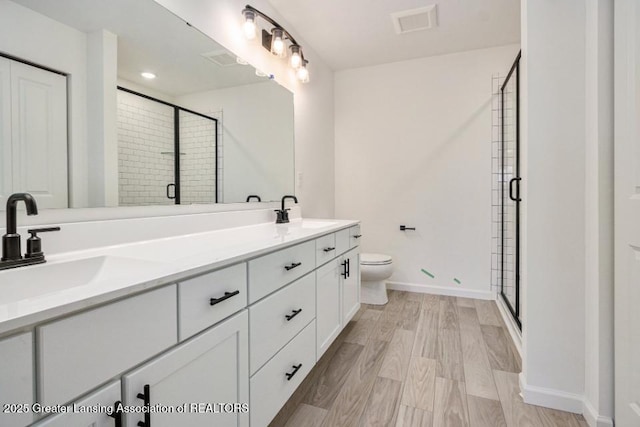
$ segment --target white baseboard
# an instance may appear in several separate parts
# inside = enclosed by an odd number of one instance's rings
[[[495,299],[495,294],[490,291],[482,291],[466,289],[454,288],[417,284],[398,282],[387,282],[387,287],[388,289],[412,292],[421,293],[426,293],[440,295],[454,296],[471,298],[487,300],[491,300]]]
[[[520,358],[523,359],[522,342],[521,332],[510,313],[505,303],[499,294],[497,297],[497,304],[500,313],[504,321],[507,326],[508,331],[517,350],[520,355]]]
[[[587,423],[591,427],[614,427],[613,419],[609,417],[601,416],[593,407],[590,402],[585,399],[584,404],[584,408],[583,415]]]
[[[520,387],[523,399],[525,403],[574,413],[582,414],[584,410],[584,396],[548,388],[533,386],[527,384],[524,376],[521,372],[519,376]]]

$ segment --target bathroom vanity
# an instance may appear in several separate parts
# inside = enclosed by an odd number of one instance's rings
[[[355,221],[294,219],[288,224],[265,223],[54,254],[46,264],[0,272],[0,401],[8,404],[0,415],[1,426],[26,426],[33,422],[38,426],[165,426],[170,425],[267,426],[347,323],[359,309],[359,224]],[[108,414],[120,401],[126,412]],[[139,412],[146,405],[150,410],[147,414]]]

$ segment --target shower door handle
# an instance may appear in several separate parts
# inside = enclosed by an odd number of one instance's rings
[[[512,201],[519,202],[523,199],[520,198],[520,192],[519,181],[521,181],[521,177],[515,177],[517,178],[512,178],[509,182],[509,197]],[[517,184],[516,188],[516,192],[517,194],[515,198],[513,195],[513,183],[516,182]]]
[[[175,184],[173,183],[171,183],[166,186],[166,195],[168,199],[172,199],[172,200],[176,198],[175,193]],[[174,196],[171,196],[170,189],[172,186],[174,190],[173,195]]]

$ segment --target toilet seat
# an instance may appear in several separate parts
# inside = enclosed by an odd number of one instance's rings
[[[369,253],[362,253],[360,256],[360,265],[388,265],[392,263],[392,257],[388,255],[383,254]]]

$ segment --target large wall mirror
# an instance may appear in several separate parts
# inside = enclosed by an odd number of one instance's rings
[[[48,208],[230,203],[245,202],[251,194],[270,202],[294,191],[293,94],[152,0],[5,0],[0,3],[0,44],[0,210],[9,193],[25,191],[33,193],[41,207]]]

